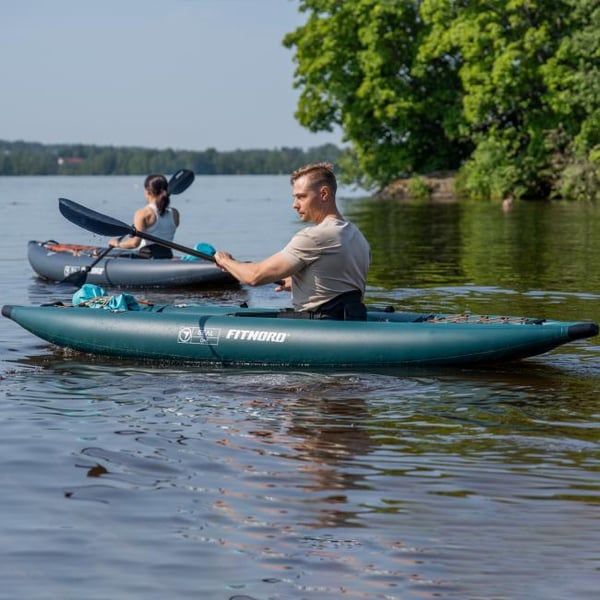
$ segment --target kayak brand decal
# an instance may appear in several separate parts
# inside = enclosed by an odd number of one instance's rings
[[[287,341],[289,333],[277,331],[244,329],[228,329],[224,339],[231,340],[236,340],[253,342],[272,343],[283,343]],[[209,345],[218,345],[221,337],[221,328],[182,327],[178,332],[178,343]]]
[[[178,333],[178,343],[209,345],[218,345],[220,336],[221,330],[217,328],[182,327]]]
[[[87,271],[85,267],[77,266],[65,265],[63,269],[63,273],[65,278],[73,274]],[[104,268],[96,266],[97,267],[92,267],[88,274],[101,275],[104,273]]]
[[[226,339],[252,341],[274,343],[284,343],[289,335],[288,333],[275,331],[263,330],[233,329],[229,329],[226,335]]]

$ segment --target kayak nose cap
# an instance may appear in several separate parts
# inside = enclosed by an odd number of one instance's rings
[[[13,305],[3,305],[2,308],[2,314],[4,317],[11,318],[12,306]]]
[[[570,339],[572,340],[596,336],[599,332],[599,328],[598,324],[591,322],[587,323],[580,323],[570,326],[568,330],[568,334]]]

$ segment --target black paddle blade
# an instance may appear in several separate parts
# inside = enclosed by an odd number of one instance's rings
[[[180,169],[170,178],[167,187],[169,194],[180,194],[186,190],[193,182],[195,178],[193,171],[185,169]]]
[[[71,200],[63,198],[59,198],[59,210],[64,217],[75,224],[94,233],[105,236],[115,236],[134,235],[135,231],[133,227],[127,225],[123,222],[85,207]]]

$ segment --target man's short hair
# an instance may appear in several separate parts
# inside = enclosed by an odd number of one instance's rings
[[[311,163],[299,168],[292,172],[290,180],[292,184],[301,177],[308,176],[312,184],[317,185],[327,185],[335,196],[337,189],[337,181],[334,172],[334,164],[327,162],[319,162],[317,163]]]

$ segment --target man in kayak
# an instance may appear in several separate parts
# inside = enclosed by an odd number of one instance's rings
[[[169,207],[170,197],[167,178],[161,174],[147,175],[144,182],[145,198],[147,202],[146,206],[137,210],[134,215],[134,226],[138,231],[148,233],[172,242],[181,218],[177,209]],[[150,243],[140,237],[132,236],[125,239],[114,238],[109,241],[109,246],[118,248],[133,249],[140,247],[140,255],[144,257],[161,258],[172,258],[172,253],[170,249],[156,244]]]
[[[236,260],[228,252],[218,251],[215,255],[216,263],[242,283],[253,286],[279,282],[276,291],[291,291],[293,307],[301,318],[348,320],[366,320],[366,309],[363,303],[367,274],[371,259],[369,244],[356,226],[341,215],[336,204],[337,181],[331,163],[314,163],[295,170],[291,176],[293,207],[303,222],[310,222],[315,224],[299,231],[281,251],[259,262],[243,262]]]

